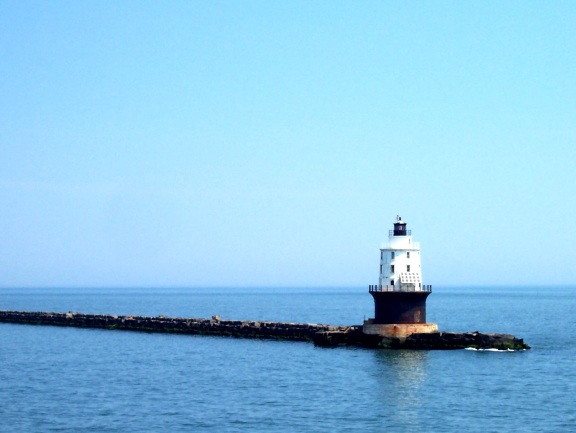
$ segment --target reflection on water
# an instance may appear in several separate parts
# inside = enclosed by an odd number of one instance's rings
[[[401,379],[409,381],[420,381],[425,373],[423,368],[427,362],[429,353],[428,351],[404,350],[375,350],[373,352],[374,356],[378,363],[388,368],[392,368],[391,372],[397,374]]]
[[[377,350],[373,352],[377,389],[375,393],[375,400],[393,410],[388,410],[389,417],[388,421],[392,425],[418,425],[420,411],[424,408],[425,402],[422,396],[422,388],[426,382],[429,358],[429,351],[391,350]]]

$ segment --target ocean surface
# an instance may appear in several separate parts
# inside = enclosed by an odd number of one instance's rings
[[[428,321],[438,323],[441,330],[510,333],[524,339],[533,349],[521,352],[441,351],[399,351],[350,348],[316,348],[312,343],[267,341],[9,324],[0,324],[0,432],[459,432],[576,432],[576,287],[436,287],[428,300]],[[340,289],[36,289],[0,289],[0,309],[209,318],[218,313],[223,319],[283,321],[343,325],[359,324],[373,313],[373,302],[365,287]]]

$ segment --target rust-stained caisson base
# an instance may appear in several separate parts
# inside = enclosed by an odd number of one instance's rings
[[[374,323],[374,319],[369,319],[363,322],[363,333],[369,335],[376,335],[391,338],[398,338],[403,340],[412,334],[433,333],[438,331],[438,325],[434,323],[423,323],[401,324],[378,324]]]

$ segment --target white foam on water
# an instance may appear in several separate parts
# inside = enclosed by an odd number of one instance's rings
[[[510,352],[514,352],[517,350],[511,349],[502,349],[490,348],[486,349],[470,347],[467,347],[463,349],[466,350],[472,351],[491,352],[497,352],[501,353]]]

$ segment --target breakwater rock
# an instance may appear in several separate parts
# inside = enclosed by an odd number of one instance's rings
[[[12,311],[0,311],[0,322],[43,325],[62,326],[155,332],[238,337],[245,338],[274,339],[282,339],[300,341],[312,341],[315,334],[319,332],[345,331],[346,327],[315,324],[272,322],[222,320],[217,315],[211,319],[158,317],[139,316],[101,315],[77,313],[32,312]]]
[[[317,334],[314,341],[317,346],[337,346],[354,345],[369,348],[377,348],[423,350],[452,350],[461,349],[496,350],[525,350],[531,348],[523,340],[509,334],[485,334],[477,331],[461,333],[443,332],[421,333],[414,333],[405,338],[394,338],[363,334],[360,325],[359,329],[351,328],[346,332],[336,331],[324,331]]]
[[[133,316],[87,314],[71,312],[66,313],[48,312],[0,311],[0,322],[22,324],[61,326],[149,332],[176,333],[198,335],[224,336],[240,338],[273,339],[278,340],[309,341],[321,347],[354,346],[372,348],[411,349],[461,349],[466,348],[512,350],[521,350],[530,348],[522,340],[508,334],[456,333],[441,332],[428,334],[413,334],[405,339],[391,338],[363,334],[361,325],[343,326],[281,322],[221,320],[220,316],[214,316],[210,319]]]

